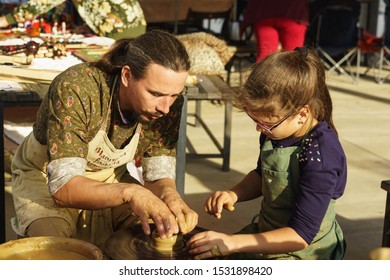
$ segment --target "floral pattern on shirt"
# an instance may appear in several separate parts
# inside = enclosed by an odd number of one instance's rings
[[[102,126],[108,114],[112,85],[102,71],[87,63],[83,63],[74,66],[60,74],[53,80],[48,93],[43,100],[37,116],[37,120],[34,126],[34,135],[41,144],[48,146],[49,161],[69,157],[77,157],[86,158],[88,151],[88,145]],[[176,145],[178,138],[183,98],[179,97],[171,107],[170,111],[167,115],[156,120],[147,125],[143,125],[135,157],[176,156]],[[124,124],[116,105],[118,90],[115,90],[111,106],[111,114],[108,118],[106,133],[116,149],[124,148],[129,142],[135,131],[137,125],[135,121]],[[68,101],[73,100],[70,107]]]

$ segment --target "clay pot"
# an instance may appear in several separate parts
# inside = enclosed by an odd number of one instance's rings
[[[156,230],[152,233],[151,241],[150,242],[152,247],[161,252],[169,252],[174,251],[180,249],[186,245],[183,242],[183,238],[181,233],[170,236],[172,237],[165,238],[161,238]]]
[[[94,245],[88,242],[76,239],[59,237],[43,236],[41,237],[31,237],[10,241],[0,245],[0,259],[3,260],[102,260],[103,256],[101,250]]]

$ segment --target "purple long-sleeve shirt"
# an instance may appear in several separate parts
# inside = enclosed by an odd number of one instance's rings
[[[295,197],[295,206],[291,217],[287,226],[293,228],[309,245],[318,232],[322,221],[324,217],[331,199],[338,199],[343,195],[345,188],[347,177],[347,161],[342,147],[335,132],[323,121],[318,124],[310,133],[299,156],[299,168],[300,172],[299,185],[299,190]],[[301,140],[288,138],[272,142],[274,148],[296,146],[301,145]],[[261,176],[261,156],[259,156],[256,170]],[[260,139],[260,148],[267,137],[261,134]]]

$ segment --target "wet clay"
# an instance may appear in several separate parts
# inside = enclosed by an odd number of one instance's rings
[[[159,234],[153,233],[155,230],[154,224],[151,224],[152,234],[146,235],[143,231],[141,226],[137,225],[130,228],[121,230],[113,233],[107,240],[104,246],[104,254],[109,258],[115,260],[149,260],[153,259],[166,260],[186,260],[193,259],[193,256],[188,253],[189,248],[188,245],[188,240],[195,234],[205,229],[197,227],[191,232],[185,235],[179,234],[171,239],[152,238]],[[163,239],[166,244],[161,244]],[[176,241],[173,240],[176,236]]]
[[[151,245],[154,248],[158,251],[162,252],[173,251],[174,249],[178,249],[182,243],[182,235],[181,233],[172,235],[171,237],[163,238],[161,238],[156,230],[152,232],[152,238],[150,239]]]

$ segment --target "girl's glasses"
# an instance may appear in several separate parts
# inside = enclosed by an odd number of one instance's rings
[[[272,130],[279,126],[282,123],[288,118],[293,115],[295,111],[292,111],[284,117],[274,124],[272,125],[268,125],[262,122],[255,120],[255,118],[248,113],[250,112],[247,112],[248,116],[256,123],[256,125],[260,127],[261,129],[270,134],[272,134]]]

